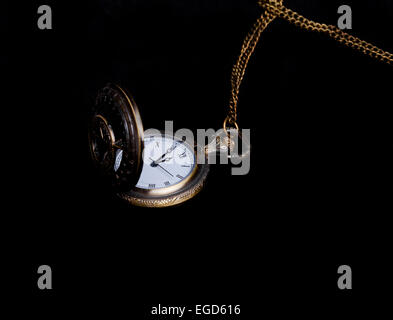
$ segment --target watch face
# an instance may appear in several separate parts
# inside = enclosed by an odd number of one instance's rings
[[[195,148],[186,142],[171,136],[159,135],[147,136],[144,140],[145,148],[143,154],[143,164],[141,176],[136,186],[129,191],[117,194],[120,198],[130,204],[145,207],[167,207],[177,205],[186,201],[197,195],[204,186],[209,170],[209,164],[198,164]]]
[[[196,160],[195,153],[192,147],[185,142],[176,138],[163,135],[158,135],[154,136],[145,137],[144,143],[145,147],[143,154],[143,166],[141,175],[136,187],[141,189],[152,190],[173,187],[188,179],[196,167]]]

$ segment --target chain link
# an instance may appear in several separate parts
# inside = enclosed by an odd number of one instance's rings
[[[238,127],[237,122],[237,108],[239,97],[240,87],[245,75],[246,70],[250,59],[255,50],[257,44],[263,31],[267,28],[269,24],[279,17],[299,27],[307,30],[326,34],[335,40],[364,54],[393,66],[393,54],[385,51],[367,42],[345,32],[333,25],[329,25],[313,21],[306,18],[293,10],[286,8],[283,4],[283,0],[259,0],[258,3],[264,10],[264,11],[244,40],[239,58],[233,68],[231,79],[231,95],[229,105],[229,113],[224,123],[224,127],[228,124],[235,128]]]

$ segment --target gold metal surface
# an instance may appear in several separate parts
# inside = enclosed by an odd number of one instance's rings
[[[125,90],[118,85],[114,85],[121,91],[127,100],[128,104],[133,115],[133,119],[136,123],[134,124],[137,129],[138,153],[137,160],[136,158],[138,168],[141,167],[142,158],[142,154],[144,135],[144,129],[140,114],[138,108],[133,100]]]
[[[129,192],[123,193],[119,193],[118,196],[130,204],[143,207],[152,207],[156,208],[173,206],[184,202],[196,196],[202,189],[206,180],[208,172],[208,165],[200,165],[196,164],[193,174],[188,176],[187,178],[178,184],[167,188],[155,189],[145,189],[135,188]]]
[[[161,198],[157,198],[141,197],[136,196],[132,193],[125,193],[119,194],[119,197],[124,200],[130,204],[141,207],[156,208],[161,208],[173,206],[180,204],[195,197],[203,188],[204,184],[206,180],[207,173],[203,178],[199,179],[197,183],[191,188],[185,190],[174,195],[169,195],[165,197]]]

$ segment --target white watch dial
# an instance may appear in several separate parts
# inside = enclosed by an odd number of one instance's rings
[[[178,184],[192,173],[196,164],[195,154],[193,149],[186,143],[168,136],[150,136],[145,138],[144,143],[143,166],[141,176],[136,186],[137,188],[144,189],[157,189],[169,187]]]

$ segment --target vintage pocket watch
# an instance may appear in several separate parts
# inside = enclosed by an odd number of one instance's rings
[[[178,138],[159,134],[144,137],[142,121],[137,107],[130,94],[117,85],[110,84],[101,90],[97,98],[89,133],[89,141],[91,154],[94,162],[100,169],[112,182],[120,198],[134,205],[150,207],[164,207],[178,204],[192,198],[202,189],[209,171],[209,165],[198,162],[200,154],[195,147]],[[233,148],[234,141],[232,133],[234,132],[241,137],[237,120],[237,108],[240,89],[248,64],[263,31],[278,17],[307,30],[324,33],[341,43],[388,64],[393,64],[393,55],[343,31],[335,26],[314,22],[289,9],[283,5],[283,0],[259,0],[259,5],[264,9],[260,17],[244,40],[240,55],[232,70],[231,85],[231,91],[228,114],[224,122],[223,129],[225,133],[224,144],[218,140],[216,147]],[[202,152],[203,157],[207,157],[207,152]],[[249,155],[249,147],[246,153]]]
[[[143,126],[138,107],[129,93],[118,85],[109,84],[100,91],[97,97],[90,129],[89,140],[91,155],[97,167],[110,179],[120,198],[134,205],[148,207],[165,207],[179,204],[194,197],[202,189],[209,171],[209,164],[199,164],[207,161],[198,161],[197,157],[201,155],[195,146],[190,145],[187,141],[176,137],[163,134],[157,134],[144,136]]]

